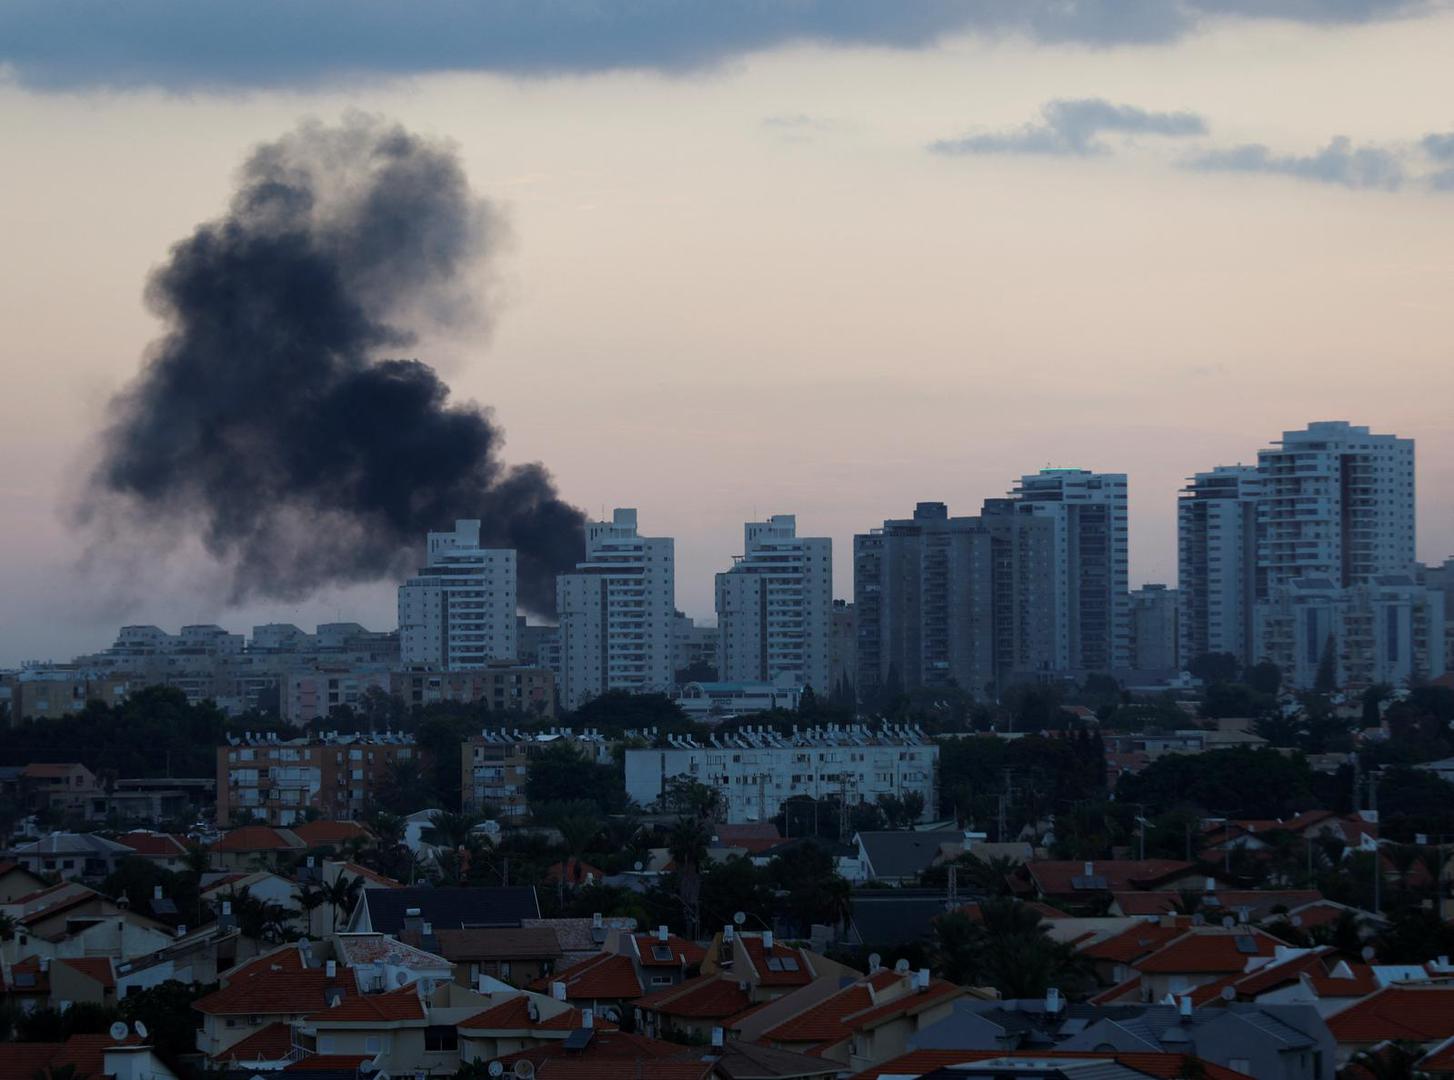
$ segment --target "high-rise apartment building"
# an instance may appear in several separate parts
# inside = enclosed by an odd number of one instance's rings
[[[730,682],[772,682],[784,676],[825,696],[831,689],[832,539],[798,537],[794,515],[774,515],[764,522],[749,522],[744,525],[744,554],[734,560],[733,568],[716,576],[715,590],[718,625],[718,679]]]
[[[1131,592],[1129,621],[1130,633],[1130,668],[1135,672],[1166,674],[1174,674],[1182,668],[1179,645],[1179,604],[1178,591],[1163,584],[1148,584]]]
[[[560,702],[566,708],[574,708],[608,690],[655,692],[668,690],[673,680],[674,542],[669,538],[647,538],[638,534],[636,509],[615,509],[611,522],[587,522],[585,558],[573,572],[558,576]]]
[[[1065,672],[1104,672],[1129,666],[1128,524],[1126,474],[1099,474],[1084,469],[1049,468],[1022,477],[1010,498],[1054,523],[1055,667]]]
[[[1052,666],[1053,591],[1050,585],[1054,535],[1052,523],[1005,500],[990,500],[982,517],[950,518],[943,503],[918,503],[913,518],[885,521],[882,528],[855,537],[854,605],[857,628],[857,687],[861,701],[873,702],[885,688],[958,687],[978,695],[1020,673],[1044,671]]]
[[[1271,597],[1287,583],[1305,576],[1325,579],[1340,587],[1365,584],[1378,575],[1411,573],[1415,560],[1414,441],[1376,433],[1343,420],[1310,423],[1304,431],[1285,431],[1280,442],[1258,454],[1261,479],[1259,571],[1265,578],[1259,595]]]
[[[1262,488],[1261,474],[1255,466],[1220,466],[1211,471],[1197,473],[1180,493],[1178,504],[1178,545],[1181,657],[1183,666],[1208,653],[1233,654],[1243,665],[1252,662],[1255,650],[1253,634],[1254,609],[1258,596],[1258,501]]]
[[[480,548],[480,521],[460,520],[453,531],[428,533],[427,565],[398,589],[401,660],[405,665],[425,665],[453,671],[484,667],[491,661],[514,660],[518,652],[516,555],[515,550]]]

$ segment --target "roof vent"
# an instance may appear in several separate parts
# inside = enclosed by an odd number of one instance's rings
[[[664,942],[669,939],[669,928],[665,925],[660,925],[657,930],[657,936],[658,940]]]
[[[566,986],[564,982],[558,981],[553,981],[550,985],[551,994],[554,999],[561,1001],[566,1001]]]
[[[772,931],[768,930],[762,932],[762,944],[765,949],[770,950],[774,947],[774,935]]]
[[[325,976],[330,979],[337,977],[337,965],[335,960],[331,959],[326,961],[325,966]]]

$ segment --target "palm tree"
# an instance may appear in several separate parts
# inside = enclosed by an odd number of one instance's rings
[[[430,817],[430,825],[421,833],[423,841],[434,846],[453,850],[466,846],[472,838],[472,832],[479,819],[472,815],[443,811],[434,811]]]
[[[591,844],[601,832],[600,822],[597,818],[582,816],[571,816],[556,820],[555,827],[561,832],[567,857],[562,874],[562,882],[565,877],[565,870],[573,862],[579,862]]]
[[[313,912],[329,901],[328,891],[313,884],[305,884],[298,890],[297,899],[300,907],[304,913],[308,931],[312,933],[313,923]]]
[[[993,896],[1010,895],[1010,878],[1019,865],[1015,860],[1007,856],[992,856],[987,859],[968,852],[958,860],[957,864],[964,875],[966,885],[976,892]]]
[[[352,912],[362,887],[362,878],[357,876],[350,877],[340,872],[331,884],[325,886],[323,891],[327,902],[331,906],[333,914],[333,930],[338,930],[341,911]]]

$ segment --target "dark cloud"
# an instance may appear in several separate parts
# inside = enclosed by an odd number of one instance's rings
[[[148,284],[147,302],[168,325],[133,384],[116,398],[80,517],[108,544],[131,533],[197,535],[230,573],[232,597],[298,598],[323,587],[395,577],[411,569],[428,530],[450,526],[456,518],[481,518],[486,543],[517,548],[521,604],[536,612],[554,608],[553,576],[581,557],[583,514],[559,499],[549,475],[538,465],[507,467],[498,457],[502,435],[486,410],[451,401],[449,389],[428,365],[398,356],[411,346],[415,327],[443,320],[481,322],[464,280],[471,266],[493,249],[500,227],[487,206],[474,198],[452,149],[374,119],[355,116],[336,128],[312,124],[251,154],[228,213],[179,242]]]
[[[1109,147],[1097,137],[1103,134],[1141,135],[1180,137],[1206,134],[1205,120],[1191,112],[1153,112],[1127,105],[1118,105],[1101,99],[1053,100],[1042,108],[1042,123],[1027,124],[1011,132],[981,134],[934,142],[929,146],[933,152],[950,155],[975,154],[1036,154],[1070,156],[1084,156],[1106,152]]]
[[[1188,167],[1199,171],[1259,173],[1281,175],[1322,183],[1339,185],[1352,189],[1396,190],[1403,186],[1406,178],[1403,164],[1396,152],[1376,146],[1354,146],[1348,138],[1339,135],[1320,151],[1307,156],[1278,154],[1261,144],[1248,144],[1202,154],[1187,162]]]
[[[1207,18],[1228,14],[1288,18],[1315,23],[1364,21],[1428,9],[1434,0],[687,0],[437,0],[428,4],[402,0],[229,0],[217,3],[175,0],[8,0],[0,8],[0,63],[11,64],[24,84],[50,88],[157,86],[185,89],[314,84],[342,79],[413,75],[449,71],[489,71],[533,76],[631,69],[686,71],[705,68],[746,53],[793,43],[919,49],[954,34],[1021,35],[1035,41],[1100,46],[1163,42],[1185,35]]]

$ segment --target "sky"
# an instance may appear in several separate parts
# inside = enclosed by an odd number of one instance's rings
[[[288,601],[229,603],[226,576],[184,524],[162,521],[148,548],[76,515],[113,397],[133,380],[164,328],[142,294],[172,245],[226,210],[247,154],[311,118],[330,124],[361,110],[454,145],[471,186],[499,221],[487,259],[466,280],[486,318],[424,333],[407,351],[437,368],[457,399],[486,405],[505,434],[504,459],[545,464],[565,497],[593,516],[634,505],[644,533],[676,537],[678,607],[710,621],[713,575],[740,552],[743,521],[795,512],[801,534],[833,537],[837,595],[851,597],[851,537],[930,499],[968,515],[1036,468],[1067,465],[1129,473],[1132,583],[1175,580],[1175,493],[1192,472],[1255,459],[1258,448],[1314,419],[1345,419],[1417,440],[1419,558],[1454,556],[1454,385],[1448,299],[1454,277],[1454,13],[1447,4],[1364,0],[839,3],[436,4],[339,4],[14,3],[0,10],[0,323],[6,331],[0,402],[0,666],[104,648],[122,623],[251,625],[343,619],[394,627],[396,581],[382,580]]]

